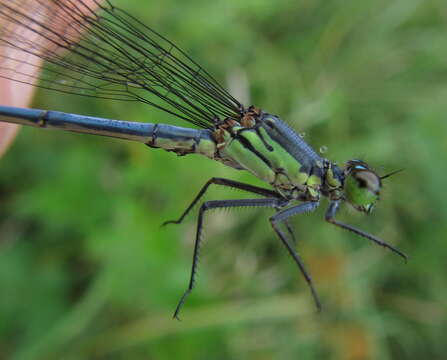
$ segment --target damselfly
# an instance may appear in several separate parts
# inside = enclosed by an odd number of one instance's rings
[[[200,200],[211,185],[236,188],[259,197],[250,199],[204,201],[199,209],[191,274],[188,287],[178,304],[173,317],[178,317],[180,309],[194,286],[202,232],[204,214],[211,209],[247,206],[273,208],[276,212],[269,220],[272,228],[295,262],[307,282],[318,310],[321,306],[311,279],[294,245],[294,232],[288,221],[292,216],[316,210],[323,196],[330,201],[324,220],[387,248],[406,259],[406,255],[396,248],[373,235],[336,220],[335,216],[341,204],[347,202],[360,212],[370,213],[379,197],[382,180],[392,173],[380,177],[366,162],[356,159],[350,160],[342,167],[318,154],[290,127],[277,116],[254,106],[247,107],[239,102],[208,73],[177,46],[126,12],[107,2],[95,2],[97,9],[89,6],[84,0],[48,1],[29,1],[35,4],[31,11],[22,7],[19,0],[1,0],[0,5],[0,39],[2,48],[1,77],[61,92],[86,96],[145,103],[156,107],[194,125],[200,129],[176,127],[170,125],[121,121],[48,111],[0,106],[0,121],[114,137],[141,142],[153,148],[161,148],[179,155],[200,154],[235,169],[247,171],[268,184],[268,189],[224,178],[211,178],[202,188],[192,202],[178,219],[164,224],[179,224]],[[45,70],[36,85],[35,68],[42,58],[46,63]],[[65,24],[64,31],[56,30],[50,24]]]

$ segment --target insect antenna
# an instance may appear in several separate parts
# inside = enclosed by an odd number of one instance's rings
[[[405,170],[404,168],[400,169],[399,169],[391,172],[387,174],[380,177],[381,181],[382,180],[386,178],[390,177],[396,174]]]

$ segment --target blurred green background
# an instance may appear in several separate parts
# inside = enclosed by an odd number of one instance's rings
[[[212,212],[206,219],[205,243],[197,286],[183,309],[182,322],[171,320],[172,312],[188,283],[195,228],[195,212],[183,225],[161,228],[162,221],[178,217],[209,177],[217,176],[255,183],[251,176],[197,156],[180,157],[144,146],[106,138],[24,128],[0,164],[0,359],[267,359],[442,359],[447,351],[446,288],[447,221],[446,163],[447,143],[447,4],[441,0],[272,0],[115,1],[181,46],[237,96],[288,120],[316,149],[327,145],[326,157],[341,163],[350,158],[365,158],[380,174],[402,167],[405,171],[387,180],[377,210],[368,217],[344,208],[339,218],[394,244],[411,256],[406,266],[397,256],[324,222],[324,205],[313,214],[300,216],[292,221],[299,238],[299,249],[316,283],[325,311],[316,314],[308,288],[283,247],[270,230],[267,219],[273,212],[248,209]],[[95,100],[40,91],[35,98],[34,107],[120,119],[188,125],[147,106]],[[206,199],[243,197],[242,192],[213,189]]]

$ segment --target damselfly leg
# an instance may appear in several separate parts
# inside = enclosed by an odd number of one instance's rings
[[[321,311],[321,304],[318,297],[317,293],[313,285],[312,279],[305,267],[304,264],[296,250],[288,240],[284,233],[281,230],[278,225],[287,221],[291,217],[302,213],[314,211],[319,205],[319,202],[306,202],[296,206],[282,210],[270,218],[270,222],[272,227],[281,240],[284,245],[301,271],[310,289],[315,303],[317,307],[318,311]],[[286,225],[290,232],[291,228]]]
[[[285,220],[284,223],[289,234],[291,238],[294,245],[296,246],[297,242],[294,232],[289,222],[290,221]]]
[[[403,258],[407,263],[408,256],[393,246],[378,238],[373,235],[356,228],[350,225],[340,222],[334,218],[338,210],[340,205],[340,200],[331,201],[331,202],[326,212],[325,219],[328,222],[341,228],[352,232],[362,237],[372,241],[377,244],[390,250]]]
[[[277,208],[282,204],[282,200],[275,198],[267,198],[265,199],[248,199],[226,200],[221,200],[207,201],[202,204],[199,211],[196,236],[194,248],[192,268],[191,270],[190,281],[187,289],[182,296],[175,310],[173,317],[179,320],[178,316],[182,306],[195,285],[195,279],[199,256],[202,237],[203,219],[205,212],[210,210],[222,208],[249,207],[268,207]]]
[[[250,193],[257,194],[270,198],[280,198],[281,196],[277,192],[267,189],[236,181],[228,179],[222,178],[213,177],[203,186],[197,195],[191,203],[179,218],[178,220],[170,220],[163,223],[162,226],[170,224],[180,224],[184,219],[200,200],[204,195],[208,189],[212,185],[219,185],[234,188],[245,191]]]

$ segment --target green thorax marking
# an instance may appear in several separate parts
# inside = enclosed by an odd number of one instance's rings
[[[328,161],[322,158],[310,159],[306,164],[302,164],[286,150],[284,146],[273,139],[267,128],[256,123],[249,127],[244,127],[238,121],[231,120],[223,126],[215,130],[216,145],[218,157],[231,159],[241,167],[260,179],[268,183],[280,192],[287,196],[297,191],[308,194],[310,199],[318,198],[322,187],[336,188],[341,186],[341,181],[334,176]]]

